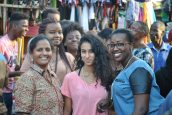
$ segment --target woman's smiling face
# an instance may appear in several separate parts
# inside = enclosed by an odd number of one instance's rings
[[[56,46],[60,45],[61,41],[62,43],[63,38],[63,34],[62,29],[60,23],[52,23],[48,24],[45,31],[45,35],[51,40],[54,46]]]
[[[122,33],[118,33],[113,35],[112,35],[110,44],[108,44],[108,46],[113,57],[115,61],[120,62],[124,62],[129,55],[131,55],[131,44],[126,37],[126,35]]]
[[[47,67],[48,64],[51,59],[52,55],[52,50],[50,44],[47,40],[40,40],[36,45],[36,46],[31,54],[31,55],[33,59],[35,64],[39,66],[43,69]]]

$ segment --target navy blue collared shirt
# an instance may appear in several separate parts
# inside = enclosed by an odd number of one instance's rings
[[[165,66],[166,60],[168,55],[171,48],[171,46],[167,43],[163,42],[162,46],[160,50],[157,50],[154,46],[152,42],[148,44],[148,45],[152,51],[154,58],[154,72],[155,72],[160,69],[160,68]]]

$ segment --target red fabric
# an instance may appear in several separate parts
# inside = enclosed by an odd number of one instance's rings
[[[37,25],[33,26],[29,26],[28,29],[29,29],[26,35],[27,36],[32,37],[38,35],[39,26]]]
[[[172,40],[172,31],[171,29],[168,35],[168,42],[171,42]]]

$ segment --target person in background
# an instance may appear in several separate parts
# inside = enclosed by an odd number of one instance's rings
[[[51,60],[53,53],[54,46],[47,36],[41,34],[32,39],[32,40],[29,46],[29,52],[33,61],[34,62],[26,73],[22,74],[20,78],[17,80],[14,92],[15,96],[16,106],[16,114],[19,115],[50,115],[48,114],[55,115],[63,115],[63,98],[60,91],[60,83],[59,79],[49,66],[48,66]]]
[[[45,9],[42,14],[42,20],[43,20],[47,18],[52,18],[56,20],[56,21],[60,21],[60,12],[56,9],[48,8],[50,9]]]
[[[109,46],[111,49],[111,53],[115,61],[120,63],[123,65],[123,69],[116,77],[112,84],[111,91],[114,107],[114,109],[117,115],[148,115],[146,114],[153,115],[157,115],[158,110],[160,105],[164,102],[164,98],[160,95],[158,86],[156,83],[155,76],[153,71],[151,67],[144,61],[136,57],[132,54],[132,52],[134,37],[132,33],[129,30],[125,29],[117,29],[117,30],[113,32],[111,38],[111,44],[110,42]]]
[[[29,31],[28,31],[26,36],[31,37],[38,35],[39,34],[38,30],[39,32],[39,24],[36,23],[36,18],[37,17],[33,16],[33,11],[30,11],[29,26]],[[42,20],[46,19],[47,18],[52,18],[58,21],[60,21],[60,12],[56,9],[52,9],[51,8],[43,10],[42,16]],[[29,40],[28,44],[30,42]]]
[[[50,62],[50,66],[62,83],[65,75],[69,72],[71,72],[73,70],[72,66],[73,68],[74,57],[69,53],[65,52],[64,46],[62,42],[63,38],[62,28],[61,27],[60,22],[56,21],[55,19],[47,18],[48,19],[44,19],[42,23],[40,24],[39,33],[42,34],[46,35],[53,43],[54,47],[53,54],[52,58]],[[30,59],[30,55],[28,51],[26,58],[25,56],[25,58],[20,70],[23,72],[26,72],[33,62]],[[30,45],[29,43],[28,46]]]
[[[133,55],[143,60],[147,63],[153,68],[154,68],[154,61],[153,54],[150,48],[145,44],[144,40],[148,38],[149,30],[148,26],[144,22],[138,21],[136,21],[132,23],[130,27],[130,30],[133,32],[134,36],[134,43],[133,41],[134,45],[133,43],[134,48],[133,51]]]
[[[47,18],[51,18],[57,21],[60,21],[60,12],[57,10],[56,9],[51,9],[50,7],[49,9],[46,9],[43,11],[43,13],[42,13],[42,20],[47,19]],[[34,30],[34,32],[36,35],[39,34],[39,26],[41,26],[39,25],[38,27],[38,30]],[[27,34],[29,35],[29,33],[31,33],[33,30],[29,30]],[[31,39],[28,41],[28,45]],[[32,19],[31,17],[30,18]],[[32,28],[31,28],[32,29]],[[35,32],[36,31],[36,32]],[[26,56],[25,57],[26,57]]]
[[[170,51],[166,61],[166,65],[165,66],[160,68],[155,74],[157,83],[160,88],[160,92],[163,97],[166,97],[168,93],[169,93],[172,88],[172,49],[170,49]]]
[[[79,42],[81,38],[84,33],[83,29],[79,24],[75,22],[72,22],[69,24],[64,28],[63,29],[63,33],[64,37],[63,42],[67,52],[71,53],[75,58],[76,56]]]
[[[172,47],[168,44],[164,42],[163,43],[163,38],[165,30],[165,25],[164,23],[160,21],[158,21],[154,22],[151,26],[150,31],[150,38],[152,42],[148,44],[148,45],[152,51],[154,59],[154,72],[155,72],[160,69],[160,68],[165,66],[165,64],[167,57],[169,53],[169,51],[171,48]]]
[[[106,28],[104,29],[98,33],[98,37],[99,35],[103,40],[103,41],[106,45],[109,44],[110,40],[110,36],[113,31],[113,29],[111,28]]]
[[[63,32],[65,32],[63,31],[67,29],[66,28],[71,24],[75,22],[68,20],[63,19],[65,20],[61,20],[60,23],[62,27]]]
[[[28,17],[25,15],[21,13],[13,13],[10,18],[10,28],[9,32],[0,38],[0,52],[5,58],[7,62],[7,66],[9,70],[9,76],[7,77],[12,77],[8,79],[8,85],[3,88],[3,95],[4,101],[8,110],[8,115],[11,115],[12,109],[12,92],[14,87],[14,83],[15,81],[13,77],[17,76],[18,76],[22,73],[19,71],[14,71],[18,68],[19,64],[18,65],[19,61],[20,60],[16,60],[20,58],[18,54],[19,49],[18,47],[19,45],[17,41],[17,38],[21,38],[26,35],[26,34],[28,30]]]
[[[111,77],[112,74],[110,61],[110,57],[107,49],[99,39],[101,39],[97,36],[92,34],[85,34],[81,39],[78,48],[76,59],[76,70],[66,75],[63,83],[61,89],[62,94],[64,95],[64,115],[72,115],[70,114],[77,115],[108,115],[107,111],[103,111],[100,114],[97,110],[97,104],[100,100],[108,98],[109,84]]]

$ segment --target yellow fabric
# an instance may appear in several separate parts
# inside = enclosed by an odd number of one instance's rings
[[[24,55],[24,37],[20,38],[17,39],[18,45],[18,54],[17,61],[17,65],[21,65],[22,64],[22,60]]]
[[[140,3],[140,7],[142,8],[142,15],[143,13],[142,17],[140,21],[141,21],[147,24],[150,30],[150,27],[153,22],[150,16],[151,15],[150,11],[148,11],[150,4],[150,2],[142,2],[144,3]],[[150,42],[150,39],[147,37],[145,37],[144,41],[146,44]]]

